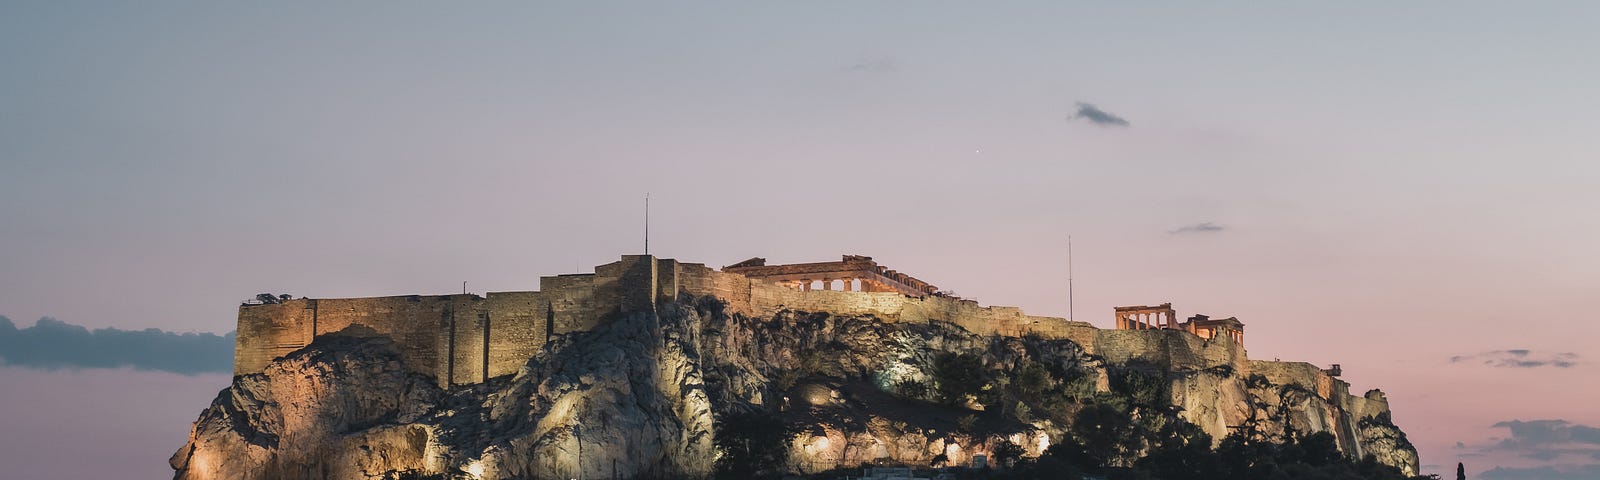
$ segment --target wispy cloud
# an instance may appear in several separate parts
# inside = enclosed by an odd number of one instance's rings
[[[1579,364],[1579,356],[1571,352],[1542,353],[1524,349],[1509,349],[1492,351],[1474,354],[1453,356],[1449,359],[1451,363],[1475,364],[1501,368],[1536,368],[1541,367],[1570,368]]]
[[[131,367],[136,369],[165,371],[189,375],[205,373],[226,373],[232,371],[234,334],[218,335],[211,333],[174,333],[152,328],[134,331],[111,328],[92,330],[45,317],[31,327],[19,329],[6,317],[0,315],[0,364],[40,369],[83,368],[110,368]]]
[[[1096,125],[1108,127],[1127,127],[1131,125],[1130,122],[1121,117],[1102,110],[1094,105],[1083,102],[1077,102],[1078,110],[1072,118],[1077,119],[1082,119]]]
[[[1226,230],[1227,227],[1210,222],[1202,222],[1184,226],[1167,232],[1172,235],[1191,234],[1216,233]]]

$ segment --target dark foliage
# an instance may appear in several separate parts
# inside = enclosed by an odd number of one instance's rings
[[[997,464],[1003,467],[1009,467],[1022,457],[1025,451],[1022,447],[1008,440],[1001,440],[992,451],[994,460]]]
[[[968,396],[974,396],[979,394],[986,381],[982,360],[978,356],[965,353],[946,353],[938,354],[933,363],[934,371],[935,393],[939,401],[948,405],[958,405],[964,402]]]
[[[1150,407],[1163,407],[1171,404],[1170,383],[1164,375],[1137,368],[1127,368],[1113,372],[1110,379],[1111,387],[1113,391],[1128,398],[1132,405]]]
[[[1124,458],[1139,448],[1142,442],[1136,425],[1126,413],[1112,406],[1097,403],[1087,406],[1078,413],[1071,428],[1073,434],[1082,444],[1082,448],[1093,466],[1121,466]]]
[[[792,426],[788,425],[777,415],[762,411],[727,414],[718,419],[714,442],[721,454],[715,465],[717,478],[743,479],[758,478],[778,478],[784,474],[788,457],[788,439],[799,432]]]

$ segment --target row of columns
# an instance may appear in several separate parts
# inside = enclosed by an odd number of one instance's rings
[[[842,287],[841,291],[861,291],[866,290],[866,285],[867,281],[859,278],[821,278],[821,290],[832,290],[832,285],[835,280],[842,280]],[[795,288],[805,291],[811,291],[815,289],[811,285],[818,279],[802,279],[790,284]],[[856,286],[857,281],[861,281],[861,287]]]
[[[1213,338],[1220,333],[1227,336],[1236,342],[1242,344],[1243,342],[1243,331],[1228,328],[1226,329],[1218,329],[1213,331]]]
[[[1165,311],[1158,311],[1154,312],[1119,312],[1117,316],[1118,324],[1116,328],[1134,330],[1147,330],[1169,328],[1176,328],[1177,324],[1172,313]]]
[[[1191,332],[1208,339],[1220,336],[1225,336],[1239,343],[1243,344],[1243,332],[1232,328],[1200,327],[1199,328],[1191,326]],[[1204,331],[1199,331],[1203,328]]]

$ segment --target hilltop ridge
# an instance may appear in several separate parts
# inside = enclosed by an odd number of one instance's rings
[[[1192,424],[1215,442],[1244,428],[1261,438],[1283,440],[1325,431],[1347,458],[1370,458],[1411,476],[1417,472],[1417,454],[1397,428],[1381,391],[1352,396],[1338,372],[1304,363],[1249,360],[1238,335],[1203,336],[1180,328],[1100,329],[1086,323],[1027,315],[1012,307],[984,307],[890,275],[900,285],[872,285],[876,277],[856,278],[855,290],[813,289],[812,279],[769,279],[645,256],[629,256],[588,276],[544,277],[540,292],[334,300],[298,299],[240,307],[239,365],[235,381],[196,422],[187,444],[170,459],[177,478],[482,478],[709,477],[741,454],[726,442],[753,419],[770,419],[781,427],[764,458],[780,459],[782,472],[813,473],[864,464],[969,465],[1015,453],[1035,458],[1054,445],[1084,441],[1074,425],[1085,411],[1111,407],[1152,432],[1164,423]],[[1154,445],[1129,445],[1111,460],[1131,463]]]

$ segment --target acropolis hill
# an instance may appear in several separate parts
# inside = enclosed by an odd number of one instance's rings
[[[1107,320],[1114,329],[957,298],[922,280],[853,254],[834,262],[770,265],[759,257],[719,268],[644,255],[627,255],[589,273],[541,277],[538,291],[327,299],[262,295],[239,310],[234,384],[201,416],[185,446],[170,460],[179,478],[472,478],[707,477],[721,454],[713,442],[726,415],[770,411],[800,433],[787,439],[787,472],[807,474],[861,464],[923,466],[935,461],[961,466],[980,462],[1003,444],[1021,445],[1025,457],[1040,456],[1049,445],[1071,439],[1075,413],[1106,399],[1133,398],[1127,378],[1158,378],[1151,395],[1174,420],[1192,424],[1216,442],[1241,428],[1272,438],[1325,431],[1349,459],[1372,458],[1412,475],[1417,471],[1416,452],[1393,423],[1382,391],[1352,396],[1337,366],[1247,359],[1243,323],[1234,318],[1180,317],[1171,304],[1117,307]],[[939,359],[956,354],[971,358],[994,393],[935,403]],[[1035,382],[1024,391],[1008,384],[1031,368]],[[956,419],[977,411],[997,412],[974,424]]]

